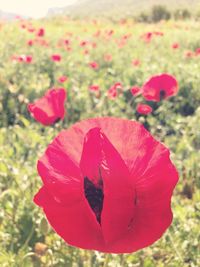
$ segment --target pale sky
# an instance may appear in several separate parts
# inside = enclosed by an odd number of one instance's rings
[[[35,18],[39,18],[45,16],[49,8],[56,7],[64,7],[70,4],[74,3],[79,0],[0,0],[0,10],[7,12],[15,13],[21,15],[30,16]]]

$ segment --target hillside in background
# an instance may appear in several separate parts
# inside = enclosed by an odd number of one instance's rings
[[[5,12],[0,10],[0,20],[14,20],[16,18],[17,14],[12,13],[8,12]]]
[[[78,0],[76,4],[70,6],[64,9],[51,9],[48,15],[59,13],[65,13],[73,15],[105,15],[114,14],[123,15],[127,14],[128,15],[135,14],[142,11],[147,11],[154,5],[164,5],[171,9],[182,8],[186,8],[196,10],[200,9],[200,0],[175,0],[177,1],[171,0],[122,0],[124,1],[118,0]]]

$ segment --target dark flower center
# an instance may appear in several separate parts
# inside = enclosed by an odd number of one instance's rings
[[[165,99],[166,94],[165,90],[161,90],[160,93],[160,101],[164,99]]]
[[[102,188],[103,188],[103,184],[102,184],[98,187],[91,182],[86,176],[84,179],[84,190],[85,196],[91,208],[95,214],[97,220],[101,225],[101,214],[103,206],[103,202],[104,196]],[[101,183],[103,182],[101,179]]]
[[[55,118],[54,124],[60,121],[61,119],[62,118],[57,118],[56,120]]]

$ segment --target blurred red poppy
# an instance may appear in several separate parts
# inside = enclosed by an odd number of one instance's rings
[[[27,43],[27,45],[32,46],[34,44],[33,40],[28,40]]]
[[[89,65],[92,69],[96,69],[95,70],[99,68],[99,64],[98,63],[94,61],[95,62],[90,62]]]
[[[36,35],[39,37],[43,37],[45,34],[45,29],[44,28],[40,28],[37,32]]]
[[[167,99],[177,94],[178,90],[178,84],[175,78],[171,75],[165,73],[159,75],[153,76],[143,85],[142,89],[142,93],[145,99],[149,101],[154,101],[158,102],[162,100],[163,99]]]
[[[138,113],[145,115],[147,115],[151,113],[152,113],[152,109],[149,105],[145,104],[140,104],[142,103],[138,104],[136,109]]]
[[[108,97],[111,99],[115,99],[117,96],[118,95],[117,90],[114,86],[111,86],[108,91]]]
[[[85,47],[88,43],[88,42],[83,40],[83,41],[80,42],[80,46],[83,47]]]
[[[200,47],[196,49],[195,52],[196,56],[200,56]]]
[[[152,32],[148,32],[144,34],[140,37],[146,42],[147,43],[148,43],[152,40],[153,34]]]
[[[49,90],[48,90],[44,96],[33,103],[28,104],[28,109],[31,114],[34,118],[36,120],[45,126],[53,124],[59,120],[64,119],[65,111],[64,107],[64,103],[66,98],[66,92],[64,88],[53,88]]]
[[[107,117],[86,120],[75,124],[69,129],[61,132],[48,147],[45,153],[38,161],[38,171],[44,184],[34,198],[35,203],[43,208],[47,218],[54,230],[70,245],[86,249],[91,249],[111,253],[129,253],[150,245],[161,237],[172,221],[172,213],[170,205],[173,190],[178,180],[178,174],[169,157],[169,150],[161,143],[155,140],[145,128],[137,122],[116,118]]]
[[[185,57],[188,58],[192,58],[194,56],[194,52],[189,50],[187,51],[185,51]]]
[[[14,61],[28,63],[30,64],[31,63],[33,58],[32,57],[31,55],[22,55],[18,56],[12,56],[12,60]]]
[[[173,43],[172,46],[173,49],[178,49],[180,47],[179,43]]]
[[[133,96],[137,96],[141,94],[142,93],[142,89],[141,88],[137,86],[134,86],[130,89]]]
[[[53,54],[51,57],[52,61],[56,62],[60,62],[61,60],[61,56],[58,54]]]
[[[89,85],[89,90],[92,91],[99,91],[100,87],[97,85],[91,85],[90,87]]]
[[[31,55],[27,55],[27,57],[26,55],[24,61],[27,63],[31,63],[33,58],[32,57]]]
[[[108,62],[112,61],[112,55],[110,54],[106,54],[104,55],[104,59],[107,63]]]
[[[64,76],[59,77],[58,80],[60,83],[63,83],[67,81],[68,79],[68,77],[63,75]]]
[[[139,66],[141,64],[140,60],[136,59],[132,60],[132,65],[135,66]]]

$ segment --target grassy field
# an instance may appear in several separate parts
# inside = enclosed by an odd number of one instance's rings
[[[200,47],[200,23],[191,21],[183,22],[168,21],[157,24],[137,24],[131,21],[122,21],[115,23],[102,19],[88,21],[65,18],[54,18],[54,19],[26,22],[0,23],[0,145],[1,149],[0,158],[0,266],[5,267],[77,267],[88,266],[159,267],[200,267],[200,233],[199,229],[200,209],[200,167],[199,163],[200,153],[200,56],[195,50]],[[86,251],[68,246],[50,229],[42,212],[31,200],[41,186],[41,180],[37,174],[36,165],[37,161],[53,138],[63,129],[82,119],[97,116],[112,116],[139,120],[159,140],[171,149],[171,157],[179,172],[180,178],[172,200],[174,219],[171,226],[160,240],[151,246],[133,254],[121,255],[108,255],[97,252]],[[133,97],[129,89],[135,85],[141,86],[150,76],[165,72],[175,76],[179,84],[179,91],[177,95],[168,100],[157,103],[149,102],[154,112],[146,117],[136,112],[137,103],[145,103],[141,96]],[[27,112],[27,104],[42,96],[47,89],[54,86],[67,88],[66,118],[52,127],[43,127],[33,120]],[[108,98],[108,89],[116,82],[123,84],[123,89],[115,99]],[[45,36],[36,38],[32,28],[37,29],[41,27],[45,28]],[[62,58],[60,62],[52,62],[51,54],[60,54]],[[100,89],[97,93],[88,89],[92,84],[99,85]],[[147,42],[143,35],[149,32],[153,32],[151,41]],[[24,55],[32,55],[32,63],[24,62]],[[58,80],[63,74],[69,78],[62,85]],[[90,66],[90,62],[97,62],[98,68],[93,70]],[[172,49],[173,43],[178,43],[180,48]],[[16,58],[23,54],[21,62]],[[164,34],[155,34],[160,31]]]

